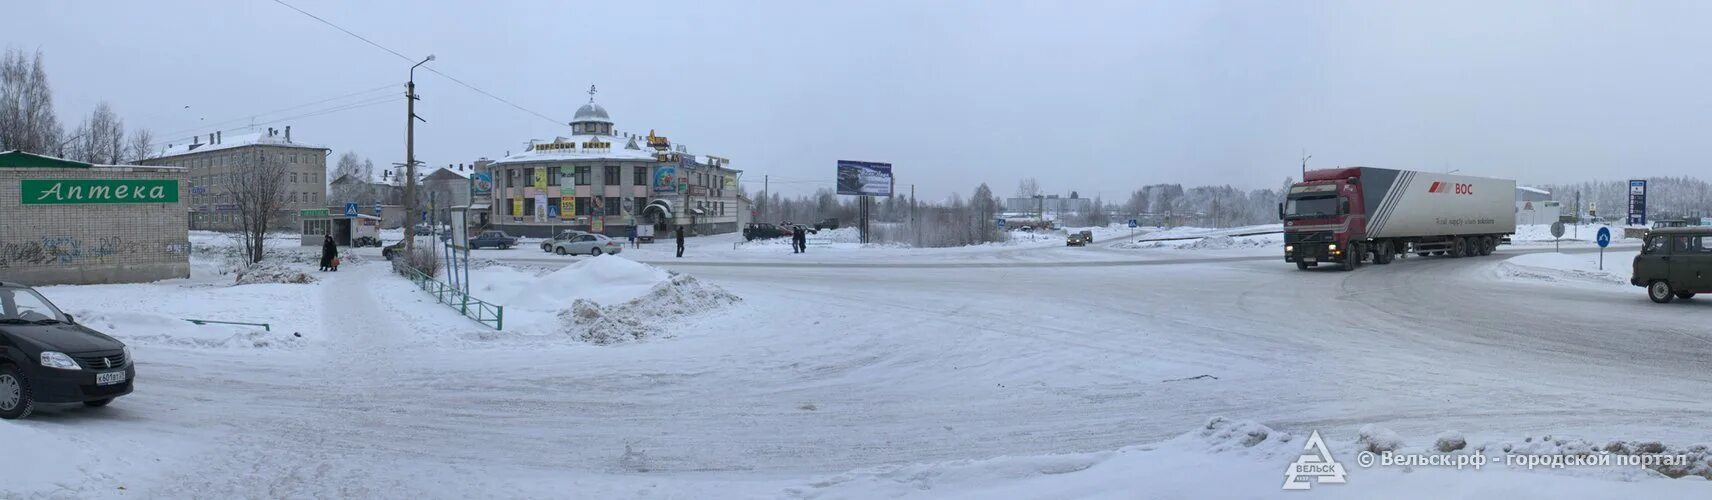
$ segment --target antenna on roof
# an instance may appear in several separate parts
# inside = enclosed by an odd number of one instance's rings
[[[593,84],[591,84],[588,94],[590,95],[589,103],[594,103],[594,97],[597,92],[596,86]]]

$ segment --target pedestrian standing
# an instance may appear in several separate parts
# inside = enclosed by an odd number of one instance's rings
[[[798,226],[796,234],[796,244],[798,249],[798,253],[806,253],[807,229]]]
[[[800,228],[792,228],[792,231],[790,235],[790,241],[793,254],[801,253],[801,248],[799,244],[799,240],[802,234]]]
[[[639,248],[637,245],[637,226],[633,225],[629,228],[627,235],[629,240],[630,245],[634,248]]]
[[[680,225],[676,230],[675,235],[677,247],[677,258],[682,258],[685,250],[685,237],[683,229]]]
[[[322,252],[320,260],[320,271],[328,271],[333,269],[335,265],[333,261],[337,256],[337,249],[336,244],[331,235],[325,235],[322,247]]]

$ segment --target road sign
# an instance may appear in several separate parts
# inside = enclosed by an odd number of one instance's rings
[[[351,203],[346,203],[344,209],[344,215],[348,217],[354,217],[358,215],[358,204],[353,202]]]
[[[1006,220],[1002,218],[996,218],[995,220],[996,228],[1000,229],[1004,229],[1006,226]]]
[[[1565,226],[1561,221],[1557,221],[1552,223],[1551,228],[1550,226],[1551,234],[1556,238],[1561,238],[1565,231]]]
[[[1597,244],[1602,248],[1606,247],[1610,244],[1611,234],[1607,227],[1601,227],[1597,233],[1596,238]]]
[[[1134,228],[1138,227],[1138,223],[1137,219],[1129,219],[1127,224],[1129,228]]]
[[[382,214],[383,207],[381,203],[377,202],[373,205],[374,214],[378,216]]]

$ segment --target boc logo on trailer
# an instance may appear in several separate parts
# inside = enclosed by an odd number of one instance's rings
[[[1317,482],[1323,484],[1345,484],[1347,473],[1341,463],[1337,462],[1316,430],[1311,433],[1304,448],[1304,453],[1289,465],[1282,490],[1310,490],[1314,484],[1307,478],[1318,477]]]

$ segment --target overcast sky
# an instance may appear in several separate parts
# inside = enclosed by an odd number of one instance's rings
[[[914,182],[924,198],[969,192],[981,181],[1008,197],[1021,177],[1037,177],[1045,191],[1121,198],[1132,188],[1157,182],[1273,187],[1297,173],[1303,149],[1313,156],[1309,166],[1356,165],[1442,170],[1544,183],[1706,173],[1712,78],[1705,50],[1712,44],[1712,2],[1387,2],[1373,1],[879,2],[522,2],[285,0],[409,57],[438,56],[429,66],[554,120],[544,120],[419,69],[418,158],[435,165],[501,157],[531,139],[570,134],[567,122],[592,83],[620,130],[665,135],[699,153],[729,157],[755,192],[764,173],[787,195],[832,186],[835,159],[892,162],[902,190]],[[0,46],[44,51],[60,117],[69,129],[101,99],[113,105],[130,127],[149,127],[162,142],[337,108],[375,103],[271,124],[293,126],[293,138],[371,157],[379,166],[404,161],[404,102],[374,99],[400,96],[410,63],[270,0],[176,1],[13,1],[0,7],[8,21]]]

